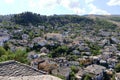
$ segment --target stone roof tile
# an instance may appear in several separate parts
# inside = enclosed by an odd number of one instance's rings
[[[45,74],[47,73],[33,68],[28,65],[18,62],[17,61],[11,60],[12,61],[7,61],[0,63],[0,76],[33,76]]]

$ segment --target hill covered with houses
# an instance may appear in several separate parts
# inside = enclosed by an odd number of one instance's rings
[[[8,61],[8,60],[14,60],[19,62],[16,62],[12,61],[12,62],[11,66],[13,66],[19,71],[23,69],[31,71],[32,68],[32,71],[33,72],[29,72],[29,76],[36,73],[38,74],[39,70],[51,75],[56,76],[62,79],[67,80],[119,80],[120,76],[120,16],[118,15],[86,15],[82,16],[74,15],[54,15],[50,16],[42,15],[30,12],[24,12],[24,13],[8,15],[1,15],[0,18],[0,62]],[[2,71],[0,71],[0,77],[1,79],[4,74],[10,74],[4,72],[5,68],[2,73]],[[22,63],[21,69],[18,69],[19,68],[14,65],[19,65]],[[0,69],[4,68],[3,63],[0,63]],[[12,71],[18,74],[18,76],[24,73],[17,72],[17,71]],[[24,62],[27,66],[27,69],[23,67],[22,68]],[[10,68],[7,70],[12,69],[12,67],[8,67]],[[37,70],[37,72],[34,72],[33,70]]]

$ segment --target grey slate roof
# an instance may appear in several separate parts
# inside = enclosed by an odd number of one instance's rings
[[[107,68],[99,65],[93,64],[89,66],[88,65],[85,69],[85,72],[90,73],[97,75],[103,72],[103,71]]]
[[[52,74],[55,75],[60,75],[66,77],[68,77],[71,71],[71,69],[67,67],[60,67],[60,68],[52,70]]]
[[[115,80],[120,80],[120,73],[116,73],[115,76],[117,79]]]
[[[59,78],[51,75],[40,75],[38,76],[20,76],[14,77],[4,76],[6,77],[0,76],[0,80],[63,80]]]
[[[40,71],[29,66],[25,64],[23,64],[19,62],[12,60],[11,61],[7,61],[0,63],[0,76],[16,76],[14,77],[19,76],[34,76],[38,75],[47,74],[45,72],[41,71]]]

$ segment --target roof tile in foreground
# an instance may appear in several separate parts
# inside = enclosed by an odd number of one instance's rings
[[[34,76],[46,74],[47,73],[40,70],[35,69],[31,67],[30,66],[16,61],[12,60],[9,61],[1,62],[0,65],[0,76],[9,76],[13,77],[14,75],[14,77],[19,76]]]

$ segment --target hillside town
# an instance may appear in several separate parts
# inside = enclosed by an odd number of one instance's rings
[[[88,26],[82,29],[78,29],[77,25],[61,27],[54,26],[53,28],[48,27],[41,25],[35,26],[31,24],[27,26],[18,25],[10,22],[6,22],[4,21],[0,23],[0,53],[0,80],[53,80],[120,80],[120,30],[118,27],[115,29],[111,29],[107,28],[107,29],[102,28],[100,29],[96,28],[92,28]]]

